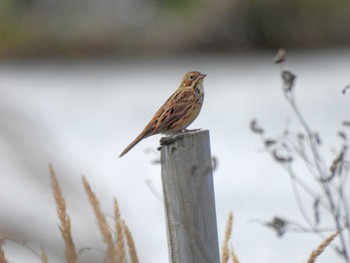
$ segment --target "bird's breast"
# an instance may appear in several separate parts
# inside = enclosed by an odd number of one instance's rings
[[[204,90],[203,85],[202,83],[198,83],[194,88],[194,91],[202,104],[203,101],[204,99]]]

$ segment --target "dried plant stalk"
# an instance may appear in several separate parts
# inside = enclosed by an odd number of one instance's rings
[[[59,229],[62,235],[65,245],[65,256],[67,263],[73,263],[77,261],[77,256],[73,239],[71,234],[71,230],[70,219],[67,213],[65,203],[57,178],[56,174],[51,164],[49,166],[51,178],[51,186],[53,190],[53,195],[55,200],[58,217],[60,222]]]
[[[118,199],[114,198],[114,217],[115,223],[116,243],[116,251],[118,262],[122,263],[126,262],[125,248],[124,245],[125,240],[124,239],[123,229],[123,225],[117,200]]]
[[[136,251],[135,245],[130,231],[125,222],[123,220],[123,226],[126,239],[129,252],[131,263],[137,263],[139,262]]]
[[[229,259],[230,255],[228,246],[228,242],[230,239],[232,231],[233,217],[232,211],[231,213],[230,211],[226,226],[224,240],[222,245],[221,254],[221,263],[227,263]]]
[[[285,128],[280,136],[271,139],[266,137],[255,119],[251,122],[251,130],[255,133],[260,135],[262,140],[265,145],[265,149],[273,158],[275,162],[280,164],[287,172],[291,180],[292,188],[298,208],[307,226],[305,227],[295,222],[284,220],[280,220],[280,224],[276,221],[264,223],[264,225],[273,228],[280,237],[290,231],[306,232],[310,232],[320,235],[323,241],[322,231],[328,231],[322,225],[321,218],[326,214],[332,218],[334,231],[338,231],[339,244],[330,246],[345,262],[350,263],[350,248],[349,244],[350,228],[350,212],[349,203],[347,200],[347,190],[346,185],[350,170],[349,166],[348,153],[350,148],[349,141],[345,132],[339,130],[338,135],[341,139],[340,149],[333,160],[330,165],[322,151],[322,143],[321,136],[310,125],[307,121],[298,105],[296,98],[296,75],[289,71],[284,69],[285,56],[283,51],[279,51],[275,61],[279,63],[281,67],[282,87],[283,94],[300,126],[298,131],[293,131],[289,126],[289,119]],[[314,188],[314,183],[308,180],[304,174],[299,172],[300,160],[306,170],[308,175],[321,189]],[[308,205],[309,201],[305,201],[304,194],[308,195],[312,200],[312,206]],[[314,258],[317,257],[314,250]]]
[[[41,262],[44,263],[49,263],[48,258],[46,253],[42,248],[41,258]]]
[[[0,263],[7,263],[5,256],[5,254],[1,246],[0,247]]]
[[[100,207],[99,203],[89,184],[84,176],[83,175],[82,180],[83,184],[89,200],[90,204],[93,209],[95,216],[97,220],[100,232],[102,236],[102,238],[107,247],[106,251],[107,253],[107,258],[108,262],[115,263],[117,263],[116,259],[116,255],[112,235],[109,229],[105,216],[102,211]]]
[[[339,233],[338,231],[332,234],[323,241],[311,254],[308,259],[307,263],[311,263],[315,262],[316,259],[324,250],[334,239]]]
[[[232,261],[232,263],[239,263],[239,261],[236,255],[232,246],[231,245],[230,254]]]

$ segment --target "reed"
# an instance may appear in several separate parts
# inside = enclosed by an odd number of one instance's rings
[[[139,263],[135,246],[134,241],[132,237],[131,233],[128,227],[125,222],[124,220],[123,223],[124,233],[125,235],[129,251],[129,255],[130,257],[131,263]]]
[[[339,233],[338,231],[329,236],[325,239],[323,241],[310,255],[308,259],[307,263],[314,263],[317,258],[324,250],[334,239]]]
[[[76,251],[71,232],[71,226],[70,219],[67,213],[66,208],[65,201],[62,194],[57,178],[56,174],[51,164],[50,163],[49,167],[51,179],[51,185],[56,205],[56,209],[59,221],[59,229],[63,239],[65,246],[65,257],[67,263],[75,263],[77,260],[77,256]]]
[[[115,224],[116,242],[116,253],[118,261],[118,262],[122,263],[126,263],[125,246],[124,247],[125,240],[123,232],[124,231],[122,219],[120,213],[118,202],[116,198],[114,198],[114,220]]]
[[[96,197],[85,177],[83,175],[82,180],[82,182],[89,201],[95,215],[102,239],[106,246],[106,249],[107,261],[113,263],[117,263],[116,259],[116,255],[115,248],[113,240],[112,235],[109,229],[106,218],[101,209],[99,202]]]
[[[0,263],[7,263],[5,256],[4,250],[2,248],[0,243]]]
[[[229,242],[231,238],[233,226],[233,217],[232,210],[229,214],[226,225],[224,238],[221,250],[221,263],[227,263],[231,257],[232,262],[235,263],[239,263],[238,259],[234,251],[233,247],[232,245],[229,249]]]
[[[42,248],[41,257],[41,262],[44,263],[49,263],[48,258],[46,253]]]

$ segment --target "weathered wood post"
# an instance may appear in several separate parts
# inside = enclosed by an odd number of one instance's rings
[[[169,254],[170,263],[220,263],[214,193],[209,136],[209,130],[202,131],[190,132],[168,137],[163,137],[160,142],[161,144],[161,166],[164,202],[166,217]]]

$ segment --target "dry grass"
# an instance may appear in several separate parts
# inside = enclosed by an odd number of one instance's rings
[[[75,247],[71,233],[71,228],[70,219],[67,213],[65,203],[57,178],[56,174],[51,164],[50,163],[49,167],[51,179],[51,186],[53,191],[53,195],[55,200],[57,213],[60,224],[59,225],[59,229],[61,233],[65,246],[65,257],[67,263],[75,263],[77,259],[77,256]]]
[[[236,255],[232,246],[231,247],[230,254],[232,261],[232,263],[239,263],[238,259]]]
[[[239,261],[236,255],[232,246],[229,249],[229,242],[231,238],[233,222],[233,217],[232,212],[230,212],[228,217],[226,226],[225,230],[225,234],[221,250],[221,263],[228,263],[228,262],[231,257],[232,263],[239,263]],[[311,254],[308,259],[307,263],[314,263],[318,257],[324,250],[334,239],[339,233],[340,232],[335,232],[324,240]]]
[[[335,232],[328,237],[312,252],[309,257],[307,263],[314,263],[317,258],[324,250],[334,239],[339,233],[340,232]]]
[[[105,214],[102,211],[99,202],[96,197],[85,177],[82,177],[82,182],[88,197],[90,204],[93,209],[102,238],[106,246],[106,258],[105,262],[112,263],[139,263],[134,241],[128,227],[122,218],[117,200],[114,197],[113,209],[114,207],[114,236],[107,222]],[[57,178],[56,173],[50,164],[51,186],[53,191],[59,223],[59,227],[65,246],[65,255],[66,263],[76,263],[78,258],[71,233],[71,226],[69,217],[67,213],[65,202]],[[228,263],[230,259],[234,263],[240,263],[232,246],[228,246],[231,238],[233,226],[233,215],[230,211],[227,221],[223,243],[221,250],[221,263]],[[322,242],[310,255],[307,263],[313,263],[324,250],[334,239],[340,232],[336,232],[331,235]],[[46,253],[43,249],[41,254],[36,252],[24,243],[20,243],[26,248],[30,250],[40,258],[42,263],[50,263]],[[4,252],[2,248],[3,241],[0,240],[0,263],[7,263]],[[18,242],[9,238],[1,240],[8,240],[14,242]],[[130,254],[127,257],[126,248]]]
[[[0,245],[0,263],[7,263],[6,259],[5,258],[5,254],[1,246],[1,243]]]
[[[125,243],[127,243],[130,255],[131,263],[138,262],[135,246],[130,232],[127,228],[121,217],[117,199],[114,199],[114,211],[115,233],[115,242],[112,233],[106,219],[105,215],[102,211],[99,202],[85,177],[82,177],[82,182],[89,201],[95,215],[102,239],[106,246],[106,256],[107,262],[114,263],[126,263],[127,259],[125,251]],[[63,196],[58,183],[57,177],[51,165],[50,164],[51,183],[57,208],[57,212],[60,223],[60,231],[64,240],[66,248],[66,262],[71,263],[76,262],[77,257],[75,248],[71,234],[71,230],[69,216],[67,215],[65,203]],[[47,258],[46,254],[42,254],[42,262],[46,262]]]
[[[139,261],[137,255],[136,250],[133,239],[128,227],[124,221],[123,220],[123,224],[124,232],[128,246],[129,250],[129,252],[131,263],[138,263]]]
[[[229,250],[228,243],[231,237],[233,220],[233,215],[230,211],[226,226],[225,230],[225,234],[224,239],[221,250],[221,263],[227,263],[229,259],[230,255]]]
[[[117,259],[118,259],[120,263],[122,263],[126,262],[125,249],[124,244],[125,240],[124,239],[122,218],[121,217],[119,208],[118,203],[116,198],[114,198],[114,219],[115,223],[116,243],[116,251]]]
[[[95,215],[102,239],[106,246],[105,259],[100,262],[117,263],[126,263],[128,262],[135,263],[139,262],[136,251],[135,245],[131,233],[122,218],[116,197],[114,200],[114,227],[115,233],[113,233],[107,222],[105,214],[102,211],[99,202],[96,197],[85,177],[82,177],[82,182],[89,201]],[[66,205],[58,181],[57,176],[51,164],[50,163],[49,168],[51,179],[51,185],[56,206],[57,214],[59,222],[59,230],[65,245],[65,263],[77,263],[78,257],[71,233],[71,224],[69,216],[67,212]],[[25,241],[21,242],[15,240],[7,237],[0,238],[0,263],[7,263],[2,246],[5,241],[8,241],[20,244],[38,257],[42,263],[48,263],[49,261],[46,252],[42,249],[41,253],[39,253],[27,245]],[[129,256],[129,261],[126,251],[128,248]]]
[[[117,263],[116,258],[116,253],[112,235],[109,229],[106,218],[102,211],[100,207],[99,201],[97,199],[85,177],[83,175],[82,180],[83,184],[91,206],[93,209],[95,215],[102,239],[105,244],[107,248],[106,249],[107,261],[113,263]]]
[[[225,234],[221,250],[221,263],[227,263],[231,257],[233,263],[237,263],[239,262],[238,259],[235,254],[234,250],[232,246],[229,249],[229,245],[228,243],[231,238],[233,222],[233,216],[232,212],[230,212],[228,217],[226,226],[225,230]]]
[[[47,255],[45,251],[43,250],[42,249],[41,258],[41,262],[44,263],[49,263]]]

